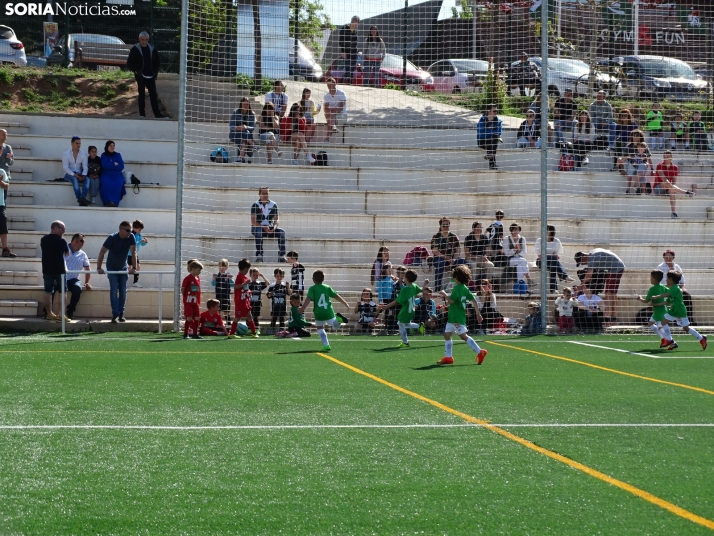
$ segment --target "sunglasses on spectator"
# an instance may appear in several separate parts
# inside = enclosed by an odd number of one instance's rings
[[[442,223],[441,226],[444,227],[450,227],[450,223]]]
[[[131,229],[129,228],[120,228],[121,231],[130,232],[131,232]]]

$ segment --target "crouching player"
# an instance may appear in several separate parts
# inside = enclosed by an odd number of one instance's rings
[[[440,294],[444,297],[449,305],[448,310],[448,321],[445,327],[445,356],[437,364],[445,365],[454,363],[452,352],[453,343],[451,337],[454,332],[463,339],[476,354],[476,364],[481,365],[487,354],[486,349],[481,349],[473,339],[467,335],[466,318],[466,306],[468,301],[474,305],[475,310],[478,311],[475,297],[468,288],[467,285],[471,278],[470,269],[464,265],[459,265],[453,271],[452,276],[455,283],[450,296],[442,290]],[[477,319],[480,324],[483,320],[481,314],[477,312]]]
[[[638,296],[638,300],[643,303],[652,305],[652,314],[649,320],[648,324],[654,333],[660,337],[661,341],[660,347],[663,348],[668,346],[672,343],[671,338],[671,334],[668,327],[663,331],[662,321],[666,312],[665,301],[664,297],[654,301],[653,297],[666,293],[668,288],[661,284],[663,276],[663,272],[658,269],[651,271],[650,282],[651,286],[646,297]]]
[[[299,309],[300,305],[300,295],[297,290],[290,295],[290,314],[288,324],[287,336],[293,338],[303,338],[310,337],[311,333],[304,328],[311,327],[314,325],[305,320],[304,315],[300,313]]]
[[[258,337],[255,324],[251,312],[252,309],[250,301],[251,296],[250,285],[251,280],[247,276],[251,266],[249,259],[242,259],[238,264],[238,268],[239,272],[236,277],[234,285],[235,293],[234,297],[235,303],[235,314],[228,337],[240,338],[235,334],[238,323],[242,318],[246,318],[247,325],[251,332],[253,337]]]
[[[331,349],[327,335],[324,329],[324,325],[331,325],[335,330],[339,328],[344,317],[340,314],[337,318],[331,303],[331,298],[335,298],[343,304],[349,311],[349,304],[329,286],[324,284],[324,271],[318,270],[313,273],[312,279],[314,284],[308,291],[307,297],[299,310],[299,314],[304,314],[305,310],[311,301],[314,302],[314,310],[315,324],[317,328],[318,334],[323,344],[322,352],[330,351]]]
[[[662,321],[664,336],[669,340],[668,349],[672,350],[678,347],[677,343],[673,340],[670,333],[668,324],[674,322],[678,325],[683,328],[684,332],[690,334],[698,340],[705,351],[707,347],[707,337],[700,334],[689,325],[690,323],[687,317],[687,310],[683,300],[682,291],[679,285],[682,275],[678,270],[673,270],[667,272],[667,292],[654,296],[653,301],[668,297],[669,305]]]
[[[220,300],[216,299],[209,299],[207,302],[207,311],[204,311],[200,316],[198,333],[202,335],[228,335],[228,332],[225,326],[220,312],[221,304]]]

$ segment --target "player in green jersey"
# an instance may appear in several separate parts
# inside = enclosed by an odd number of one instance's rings
[[[329,325],[336,329],[340,327],[341,323],[345,323],[342,315],[337,316],[334,311],[331,302],[331,298],[335,298],[343,304],[349,309],[349,304],[329,286],[323,284],[324,280],[324,273],[321,269],[314,272],[312,277],[314,285],[308,291],[307,296],[299,311],[302,315],[310,302],[314,302],[314,316],[318,334],[323,344],[322,352],[331,350],[324,326]]]
[[[648,324],[654,333],[660,337],[661,341],[660,348],[668,347],[672,343],[668,325],[664,331],[663,331],[661,322],[664,318],[666,312],[665,299],[653,300],[653,297],[667,292],[667,288],[661,284],[663,273],[659,268],[651,271],[650,281],[652,285],[646,297],[638,296],[638,300],[646,304],[651,304],[653,311]]]
[[[449,302],[448,315],[448,321],[445,328],[445,356],[436,364],[453,364],[452,348],[453,344],[451,337],[454,332],[476,352],[476,361],[479,366],[487,355],[486,349],[481,349],[473,339],[467,335],[466,318],[466,310],[467,302],[471,302],[475,310],[479,311],[475,298],[466,285],[471,279],[470,269],[464,265],[459,265],[452,271],[452,276],[456,283],[450,296],[441,290],[441,295]],[[477,319],[480,324],[483,320],[481,314],[477,312]]]
[[[667,326],[670,322],[675,322],[683,328],[684,332],[696,337],[705,351],[707,347],[707,337],[700,334],[689,325],[690,323],[687,317],[687,310],[683,300],[682,291],[679,285],[682,275],[678,270],[672,270],[667,273],[667,292],[652,297],[654,301],[663,298],[668,298],[669,305],[662,321],[663,328]],[[672,350],[678,347],[677,343],[671,339],[668,349]]]
[[[424,328],[423,324],[412,323],[415,313],[415,299],[423,290],[415,283],[418,276],[416,271],[410,269],[405,272],[405,284],[401,289],[396,299],[392,302],[384,306],[385,310],[397,305],[401,306],[397,319],[399,331],[402,341],[398,348],[410,348],[407,333],[407,329],[419,329],[420,333],[424,334]],[[424,283],[428,285],[428,278]]]
[[[650,135],[650,145],[653,150],[664,149],[664,144],[663,125],[664,119],[659,102],[653,102],[651,110],[646,114],[646,128]]]

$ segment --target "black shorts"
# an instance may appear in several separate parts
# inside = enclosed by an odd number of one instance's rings
[[[7,220],[6,215],[6,206],[4,205],[0,207],[0,235],[7,234],[8,234]],[[0,195],[2,195],[1,192]]]

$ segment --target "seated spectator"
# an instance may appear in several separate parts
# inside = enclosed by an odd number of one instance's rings
[[[701,111],[695,111],[692,115],[692,120],[689,124],[689,129],[688,129],[691,141],[692,141],[693,149],[698,152],[704,152],[709,151],[709,145],[707,132],[705,123],[701,121]]]
[[[472,262],[477,272],[477,277],[474,279],[480,279],[484,278],[493,279],[495,275],[495,268],[494,263],[489,260],[488,256],[491,240],[488,235],[482,233],[482,225],[479,221],[472,224],[472,232],[466,238],[464,242],[464,255],[467,261]]]
[[[672,218],[679,218],[675,205],[675,195],[682,194],[692,197],[695,193],[690,190],[684,190],[675,184],[679,175],[679,168],[672,163],[672,151],[664,151],[664,160],[658,164],[656,170],[651,192],[655,195],[669,195],[669,206],[672,211]]]
[[[576,329],[580,331],[597,333],[602,331],[603,315],[603,300],[597,294],[593,294],[589,286],[584,285],[582,294],[577,297],[578,302],[577,307],[574,311],[574,321]]]
[[[391,303],[396,279],[392,274],[392,263],[389,261],[385,261],[381,268],[381,276],[376,279],[376,288],[379,304],[383,305]]]
[[[85,239],[84,235],[80,233],[76,233],[72,238],[69,247],[69,254],[65,259],[65,263],[67,268],[66,281],[66,290],[72,294],[69,303],[66,308],[66,317],[72,320],[83,290],[83,286],[80,280],[80,271],[84,271],[88,272],[84,276],[84,289],[89,290],[93,289],[90,283],[90,263],[87,255],[83,250]],[[55,291],[60,289],[56,286]]]
[[[437,329],[437,309],[435,301],[432,299],[433,293],[431,287],[425,286],[422,290],[421,298],[417,298],[415,301],[415,309],[414,322],[421,324],[423,324],[426,329],[433,330]]]
[[[99,194],[101,181],[102,165],[101,157],[97,155],[98,150],[96,146],[88,146],[88,157],[87,161],[88,167],[89,193],[90,203],[94,206],[96,203],[96,199]]]
[[[377,281],[382,278],[382,268],[385,263],[389,261],[390,251],[389,253],[389,248],[385,246],[381,246],[378,251],[377,257],[372,266],[370,277],[370,281],[373,286]]]
[[[546,261],[546,268],[549,274],[549,290],[552,292],[558,292],[558,279],[565,281],[574,281],[574,278],[568,275],[559,259],[564,252],[562,245],[559,239],[555,238],[556,230],[554,225],[547,225],[547,235],[546,250],[547,254]],[[535,250],[537,255],[536,266],[542,269],[541,240],[539,237],[535,243]]]
[[[86,206],[90,204],[90,200],[87,197],[90,182],[87,178],[87,154],[81,150],[81,138],[77,136],[73,136],[71,142],[71,148],[66,151],[62,156],[62,162],[65,180],[72,183],[77,201],[80,206]]]
[[[498,108],[494,103],[487,106],[486,111],[479,120],[477,127],[477,141],[478,147],[486,150],[486,154],[484,158],[489,161],[489,168],[493,170],[498,169],[496,162],[496,154],[502,133],[502,122],[498,117]]]
[[[536,302],[528,302],[527,309],[527,314],[524,320],[524,324],[519,334],[522,335],[534,335],[543,333],[542,324],[542,319],[540,311],[540,305]]]
[[[475,295],[479,311],[482,317],[481,330],[493,330],[495,325],[501,322],[503,318],[498,310],[496,297],[494,293],[492,283],[487,279],[482,279]]]
[[[294,103],[291,108],[290,112],[291,130],[290,139],[293,144],[293,157],[292,164],[297,165],[299,156],[301,151],[305,154],[305,158],[308,164],[313,164],[316,160],[307,150],[307,144],[305,136],[307,123],[304,117],[303,109],[299,103]]]
[[[115,143],[110,140],[106,142],[104,152],[101,157],[102,169],[100,188],[100,197],[105,207],[118,207],[121,200],[126,193],[123,174],[124,164],[121,154],[115,151]]]
[[[376,326],[378,313],[378,304],[374,302],[372,289],[366,286],[362,292],[361,299],[356,305],[354,311],[358,316],[357,326],[362,332],[363,330],[371,334]]]
[[[242,97],[240,107],[232,112],[229,122],[229,139],[237,145],[239,150],[239,155],[237,161],[240,163],[245,161],[245,156],[252,157],[255,146],[253,135],[256,123],[255,115],[251,108],[250,100],[246,97]]]
[[[345,124],[347,120],[347,112],[346,105],[347,101],[345,93],[336,88],[336,82],[334,78],[328,77],[326,81],[328,90],[324,97],[324,109],[327,126],[327,136],[325,141],[329,141],[331,134],[338,131],[337,127]]]
[[[675,256],[675,252],[668,248],[663,254],[663,262],[657,266],[657,269],[661,270],[663,274],[661,284],[666,286],[667,278],[666,280],[667,273],[671,270],[676,270],[682,275],[678,285],[682,290],[684,304],[688,312],[688,317],[693,325],[693,303],[691,295],[685,288],[685,281],[681,266],[674,262]]]
[[[509,266],[516,268],[516,280],[527,284],[529,288],[535,285],[529,274],[529,266],[526,258],[527,252],[527,248],[526,239],[520,235],[521,227],[518,223],[512,223],[509,228],[510,236],[504,237],[503,244],[504,253],[509,259]]]
[[[446,217],[442,217],[439,221],[439,231],[432,237],[431,246],[433,258],[434,274],[435,281],[434,286],[435,291],[438,292],[442,290],[443,277],[444,271],[466,262],[463,258],[459,258],[460,246],[460,242],[458,236],[450,231],[450,220]]]
[[[280,130],[280,124],[273,104],[267,101],[263,107],[259,120],[260,126],[260,141],[266,143],[267,155],[267,164],[273,164],[272,153],[274,150],[278,156],[282,155],[278,145],[278,138]]]
[[[274,106],[275,114],[280,118],[284,118],[288,110],[288,96],[284,91],[284,86],[281,80],[274,80],[274,90],[266,94],[265,99],[265,103],[270,103]]]
[[[512,88],[520,88],[520,92],[521,96],[527,96],[530,90],[534,90],[540,87],[540,73],[537,66],[529,60],[529,56],[527,52],[522,52],[520,61],[514,62],[511,66],[511,70],[509,74],[509,78]]]
[[[556,102],[553,109],[554,125],[558,144],[562,144],[566,141],[563,132],[564,130],[569,132],[573,131],[577,122],[575,118],[577,107],[573,99],[573,91],[565,88],[563,97],[560,97]]]
[[[596,137],[595,130],[588,111],[581,111],[578,118],[578,122],[574,130],[573,142],[574,150],[575,167],[577,171],[582,167],[580,166],[589,164],[589,160],[587,156],[587,152],[595,150],[595,141]]]
[[[595,129],[597,147],[608,147],[614,150],[614,130],[616,126],[614,119],[614,115],[612,107],[605,98],[605,91],[599,90],[596,96],[596,100],[590,106],[588,111],[593,125]],[[601,144],[600,140],[603,140]]]
[[[618,117],[618,121],[613,128],[612,133],[612,145],[611,149],[614,149],[615,155],[613,158],[613,166],[612,171],[620,171],[623,175],[625,174],[624,163],[624,159],[628,154],[627,145],[633,141],[632,136],[632,132],[638,128],[629,109],[622,109]],[[643,136],[642,142],[645,141]]]
[[[520,126],[517,133],[517,148],[540,148],[541,144],[540,133],[540,125],[535,124],[535,110],[529,109],[526,113],[526,120],[523,121]]]
[[[319,114],[322,107],[322,103],[315,104],[310,98],[311,96],[311,90],[308,88],[304,88],[302,94],[300,102],[304,112],[304,116],[307,124],[305,134],[305,138],[307,143],[311,142],[315,132],[316,127],[315,120],[315,116]]]
[[[278,238],[279,262],[286,262],[286,244],[285,231],[278,227],[279,219],[278,205],[269,199],[269,188],[264,186],[259,189],[259,200],[254,203],[251,208],[251,234],[255,237],[256,255],[256,262],[263,262],[263,253],[264,255],[263,242],[264,238]]]
[[[653,167],[651,158],[649,155],[649,149],[645,142],[639,142],[631,149],[626,159],[627,188],[626,193],[629,194],[633,193],[639,195],[642,193],[651,193],[651,184],[647,181],[647,177],[653,174]]]
[[[540,93],[535,95],[534,101],[530,105],[530,109],[534,110],[535,116],[535,122],[541,130],[542,134],[542,126],[543,122],[542,117],[543,100]],[[550,107],[545,122],[547,126],[547,137],[548,143],[552,143],[552,132],[553,130],[548,119],[550,115]],[[548,100],[546,96],[546,105]]]
[[[681,112],[677,112],[674,119],[671,123],[670,132],[670,145],[672,150],[676,150],[681,143],[684,142],[684,149],[690,149],[688,124],[683,120],[683,116]]]

